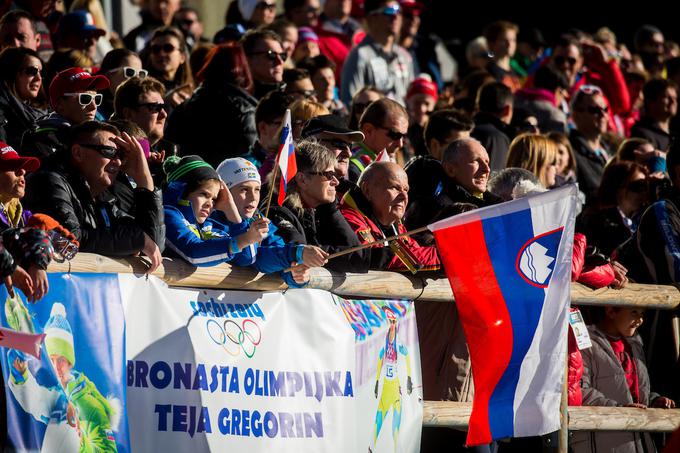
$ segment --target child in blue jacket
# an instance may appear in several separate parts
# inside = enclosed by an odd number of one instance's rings
[[[299,272],[307,276],[309,268],[325,265],[328,254],[318,247],[306,245],[285,244],[282,238],[276,234],[276,227],[266,219],[261,218],[257,208],[260,200],[260,194],[261,182],[258,170],[251,162],[243,158],[233,158],[224,160],[217,168],[218,174],[229,190],[239,215],[244,223],[254,225],[264,220],[269,226],[266,236],[263,240],[249,245],[233,258],[232,264],[239,266],[246,266],[253,265],[259,272],[266,273],[276,272],[293,266],[294,272]],[[236,227],[223,213],[217,211],[212,215],[215,219]],[[284,280],[290,285],[289,279],[284,276]]]

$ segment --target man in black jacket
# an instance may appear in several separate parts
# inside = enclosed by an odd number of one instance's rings
[[[645,83],[643,90],[643,97],[644,101],[643,114],[639,121],[634,124],[631,131],[631,136],[644,138],[654,145],[657,150],[668,151],[671,141],[671,129],[670,127],[671,119],[676,116],[678,108],[677,87],[673,81],[665,79],[652,79]]]
[[[485,84],[481,89],[477,99],[478,113],[474,117],[475,127],[470,135],[478,140],[488,153],[490,160],[490,167],[492,171],[497,171],[506,167],[507,156],[510,143],[513,136],[509,125],[513,114],[513,96],[511,91],[504,83],[497,82]]]
[[[110,124],[94,121],[89,121],[72,129],[70,150],[51,157],[43,168],[29,178],[25,200],[25,206],[33,211],[50,215],[76,236],[81,245],[80,250],[115,257],[124,257],[143,253],[151,259],[150,273],[161,263],[160,247],[164,245],[164,226],[160,192],[154,189],[153,181],[141,145],[126,134],[120,135],[119,130]],[[119,208],[119,202],[105,190],[112,185],[123,165],[129,177],[135,182],[134,199],[135,212],[128,213]]]

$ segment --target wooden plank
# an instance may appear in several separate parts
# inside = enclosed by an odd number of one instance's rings
[[[394,273],[373,271],[363,274],[344,274],[332,272],[323,268],[312,269],[309,288],[323,289],[345,297],[418,299],[426,301],[453,302],[453,296],[448,281],[444,278],[433,280]],[[219,266],[195,268],[182,261],[165,258],[161,267],[152,274],[173,286],[270,291],[283,290],[286,286],[276,275],[264,276],[249,268],[237,268],[224,264]],[[648,308],[671,309],[680,305],[680,291],[673,286],[630,284],[622,290],[607,288],[592,290],[574,282],[572,286],[572,305],[608,305],[635,306]],[[54,272],[94,272],[143,274],[146,268],[145,261],[139,258],[117,260],[93,254],[79,253],[71,263],[52,263],[48,270]]]
[[[570,406],[568,410],[569,418],[569,429],[575,431],[637,431],[660,432],[671,432],[680,427],[680,409],[643,409],[620,407]],[[443,401],[424,401],[423,426],[433,426],[448,427],[466,430],[472,407],[472,403],[466,403]]]

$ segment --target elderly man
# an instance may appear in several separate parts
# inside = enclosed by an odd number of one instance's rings
[[[372,102],[366,109],[362,115],[359,124],[361,131],[365,136],[364,140],[353,149],[353,156],[350,161],[349,178],[353,183],[357,181],[361,173],[370,163],[374,161],[379,153],[384,149],[392,162],[396,160],[395,153],[404,146],[404,140],[407,136],[409,121],[407,112],[403,106],[390,99],[384,98]]]
[[[460,213],[462,208],[461,204],[468,204],[474,207],[482,207],[501,202],[499,198],[487,191],[487,184],[490,174],[489,157],[485,149],[480,142],[472,138],[461,138],[450,143],[444,151],[442,159],[442,166],[444,173],[444,178],[441,185],[432,197],[424,197],[414,201],[409,207],[406,217],[406,226],[411,229],[423,226],[441,218]]]
[[[151,259],[151,272],[160,264],[161,257],[159,246],[164,242],[162,209],[160,193],[155,189],[141,144],[126,134],[121,135],[117,128],[109,124],[95,121],[88,121],[73,128],[70,148],[56,155],[38,172],[29,177],[24,204],[30,210],[51,216],[74,234],[81,244],[80,250],[115,257],[125,257],[143,253]],[[120,209],[118,200],[107,192],[116,179],[124,164],[128,176],[135,182],[134,197],[135,211],[128,213]]]
[[[341,212],[362,243],[366,243],[404,233],[406,229],[401,221],[405,213],[408,202],[408,179],[404,170],[395,163],[389,162],[375,162],[369,166],[359,179],[358,187],[351,190],[345,195],[340,206]],[[435,246],[423,247],[409,236],[390,242],[388,246],[376,245],[371,262],[371,268],[381,270],[410,271],[414,273],[420,270],[439,270],[440,264]]]

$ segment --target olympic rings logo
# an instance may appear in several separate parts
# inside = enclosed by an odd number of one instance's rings
[[[229,319],[225,320],[223,324],[213,319],[209,319],[206,324],[207,331],[210,338],[218,345],[222,346],[227,353],[233,356],[238,356],[242,350],[248,359],[253,357],[256,351],[256,347],[260,344],[262,335],[259,327],[252,319],[244,319],[240,326],[236,321]]]

